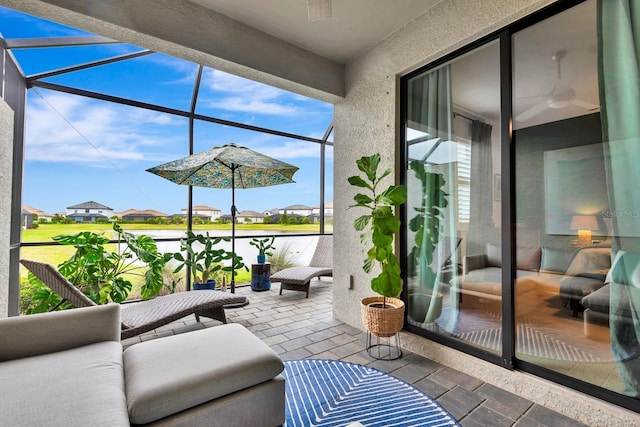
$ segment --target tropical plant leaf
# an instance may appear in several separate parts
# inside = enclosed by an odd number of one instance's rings
[[[354,222],[354,226],[355,230],[360,231],[364,230],[368,225],[371,219],[371,215],[365,215],[358,217]]]
[[[359,193],[354,196],[354,200],[356,203],[355,207],[356,206],[366,206],[374,202],[374,201],[370,196]]]
[[[375,260],[370,258],[368,258],[364,260],[363,269],[366,273],[370,273],[372,270],[374,263]]]
[[[367,188],[371,190],[372,186],[366,182],[359,176],[353,176],[348,178],[348,182],[352,185],[358,187]]]
[[[372,183],[376,183],[376,175],[379,163],[380,163],[380,154],[375,154],[371,156],[365,156],[357,160],[356,163],[358,169],[366,174],[368,179]]]
[[[407,189],[403,186],[391,186],[378,195],[376,199],[376,203],[380,205],[397,206],[402,204],[406,202],[407,196]]]

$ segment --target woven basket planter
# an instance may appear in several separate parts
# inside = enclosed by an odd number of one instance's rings
[[[395,298],[369,297],[361,300],[361,311],[363,323],[367,330],[373,335],[379,337],[391,337],[403,329],[405,304],[402,300]],[[382,304],[385,299],[388,307],[384,308],[374,306],[378,304]]]

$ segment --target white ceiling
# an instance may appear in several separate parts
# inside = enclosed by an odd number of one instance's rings
[[[332,18],[312,22],[308,20],[307,0],[190,0],[197,4],[326,58],[344,64],[357,57],[422,14],[442,0],[332,0]],[[558,105],[550,96],[573,92],[580,103],[598,105],[596,18],[596,0],[590,0],[516,34],[513,39],[514,83],[514,116],[517,117],[537,104]],[[490,120],[497,120],[500,116],[499,44],[485,46],[453,62],[454,104],[463,111]],[[572,103],[562,108],[541,107],[533,117],[514,122],[514,128],[526,127],[591,113],[598,110],[582,108]],[[567,52],[561,62],[562,72],[558,77],[557,63],[551,58],[559,51]]]
[[[590,0],[515,34],[513,38],[513,61],[514,65],[513,86],[514,94],[513,105],[515,117],[538,104],[547,102],[552,94],[561,94],[572,88],[577,99],[595,106],[599,105],[597,69],[596,1]],[[500,111],[499,44],[494,44],[482,47],[452,62],[454,104],[465,111],[490,120],[498,120]],[[598,110],[586,109],[572,104],[562,108],[547,108],[525,121],[513,121],[516,129],[593,113]],[[564,51],[565,55],[561,62],[561,72],[558,76],[557,63],[551,58],[559,51]]]
[[[217,12],[324,57],[343,64],[358,56],[416,18],[441,0],[332,0],[332,14],[331,18],[309,23],[307,11],[307,0],[191,0],[192,2]]]

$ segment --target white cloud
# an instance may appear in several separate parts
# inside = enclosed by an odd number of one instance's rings
[[[183,76],[165,83],[170,84],[186,84],[192,86],[195,84],[196,76],[197,76],[198,64],[178,58],[155,52],[153,54],[144,56],[139,59],[150,62],[155,67],[159,67],[169,68],[176,74]]]
[[[256,99],[254,98],[248,99],[237,97],[228,97],[221,100],[207,103],[208,106],[212,108],[217,108],[225,110],[238,111],[250,113],[262,114],[283,115],[296,113],[298,112],[296,108],[292,106],[288,106],[272,102],[262,99]]]
[[[301,141],[296,141],[290,140],[281,145],[274,147],[266,146],[255,150],[279,160],[288,159],[315,158],[319,158],[320,154],[320,147],[318,144]]]
[[[91,164],[95,166],[105,166],[111,161],[149,159],[148,147],[170,146],[171,141],[181,138],[174,135],[173,128],[180,122],[169,115],[152,111],[136,109],[65,94],[39,91],[43,97],[30,97],[27,106],[27,117],[25,141],[25,156],[27,160]],[[171,131],[162,132],[169,126]],[[183,141],[187,137],[185,128]]]
[[[291,96],[289,92],[257,82],[213,69],[206,69],[203,75],[203,84],[216,93],[228,94],[230,95],[214,101],[200,100],[209,107],[232,111],[237,111],[261,114],[282,115],[290,114],[300,112],[296,106],[279,103],[277,99],[286,95]]]

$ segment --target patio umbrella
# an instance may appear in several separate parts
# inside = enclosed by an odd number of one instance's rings
[[[233,144],[227,144],[220,147],[215,147],[207,151],[195,154],[154,167],[146,170],[178,184],[212,188],[230,188],[232,192],[231,212],[232,216],[232,242],[233,262],[235,266],[235,221],[236,217],[235,188],[254,188],[293,183],[293,175],[299,168],[244,147]],[[231,293],[235,292],[235,279],[233,270],[231,282]]]

